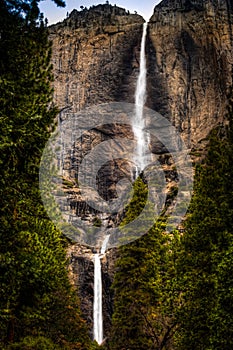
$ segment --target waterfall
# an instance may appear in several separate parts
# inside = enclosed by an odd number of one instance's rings
[[[110,235],[107,235],[104,240],[102,246],[101,250],[101,254],[105,254],[107,247],[108,242],[110,237]]]
[[[143,108],[145,104],[146,100],[146,76],[147,72],[146,65],[146,56],[145,52],[146,42],[147,27],[148,23],[146,21],[143,25],[143,32],[141,41],[140,58],[140,68],[136,86],[135,97],[135,113],[133,121],[133,131],[137,141],[137,145],[136,147],[134,160],[137,165],[136,172],[136,178],[139,174],[145,167],[147,165],[146,152],[148,148],[149,140],[146,136],[143,130],[145,126],[145,122],[143,116]]]
[[[103,328],[102,307],[102,284],[101,267],[100,254],[95,254],[94,257],[94,306],[93,310],[94,314],[94,340],[96,340],[100,345],[103,341]]]
[[[96,340],[100,345],[103,341],[103,322],[102,301],[102,282],[101,257],[105,254],[110,235],[107,235],[102,243],[101,252],[100,254],[95,254],[94,257],[94,304],[93,308],[94,334],[94,340]]]

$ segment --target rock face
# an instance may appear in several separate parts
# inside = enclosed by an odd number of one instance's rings
[[[54,69],[54,101],[61,109],[68,107],[70,111],[75,112],[85,107],[100,103],[112,101],[121,101],[134,102],[134,94],[138,64],[136,53],[140,48],[143,18],[139,15],[127,13],[124,9],[109,5],[99,5],[88,10],[84,10],[80,12],[74,10],[67,19],[60,23],[50,27],[50,38],[53,43],[53,52],[52,61]]]
[[[156,110],[171,120],[183,137],[190,148],[203,147],[199,144],[204,140],[212,128],[223,120],[226,109],[227,92],[232,82],[232,66],[233,62],[232,39],[233,14],[231,1],[221,0],[163,0],[155,9],[149,24],[149,35],[147,48],[148,66],[148,106]]]
[[[147,65],[147,106],[167,117],[176,127],[189,148],[195,150],[204,148],[207,136],[212,128],[223,121],[226,109],[227,93],[232,82],[233,46],[232,20],[233,14],[231,0],[164,0],[155,9],[149,23],[146,47]],[[75,10],[63,22],[49,27],[50,37],[53,43],[54,91],[54,102],[61,110],[73,114],[87,107],[106,102],[117,101],[134,102],[134,95],[139,65],[139,57],[143,18],[138,15],[129,14],[123,9],[106,4],[93,7],[89,10],[85,9],[79,12]],[[77,164],[79,160],[79,148],[88,152],[96,144],[119,134],[132,139],[132,130],[126,127],[108,125],[100,129],[92,130],[87,136],[89,145],[82,145],[77,141],[74,145],[73,156],[66,160],[64,168],[66,187],[70,194],[70,207],[78,215],[85,210],[84,217],[91,222],[100,219],[88,209],[78,194],[70,189],[75,181]],[[76,244],[71,246],[68,251],[71,279],[76,286],[81,299],[81,307],[92,336],[93,322],[93,250]],[[104,337],[109,334],[113,309],[113,297],[110,287],[112,282],[117,251],[115,249],[108,252],[102,262],[104,294]],[[105,176],[107,174],[109,186],[100,187],[101,197],[109,196],[114,198],[115,189],[113,178],[116,173],[112,162],[107,167],[102,169]],[[169,165],[170,158],[162,154],[169,183],[172,175]],[[177,179],[174,175],[169,187],[173,188]],[[107,217],[110,227],[115,224]],[[154,152],[162,153],[157,146]],[[62,122],[62,112],[60,117]]]

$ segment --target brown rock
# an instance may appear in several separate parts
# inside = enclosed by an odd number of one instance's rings
[[[74,10],[69,17],[61,23],[50,27],[50,38],[53,44],[53,52],[52,61],[54,69],[54,101],[61,109],[68,108],[73,112],[75,112],[90,105],[113,101],[121,101],[134,102],[133,98],[134,94],[136,79],[135,63],[136,59],[135,54],[139,50],[142,30],[142,24],[144,21],[141,16],[129,14],[123,9],[109,5],[101,5],[80,12]]]
[[[212,128],[224,120],[226,110],[227,94],[232,83],[232,66],[233,62],[232,39],[232,23],[233,13],[228,1],[200,0],[163,0],[155,9],[149,24],[149,35],[147,45],[148,69],[148,106],[166,116],[176,127],[189,147],[197,147],[200,142],[205,139]]]

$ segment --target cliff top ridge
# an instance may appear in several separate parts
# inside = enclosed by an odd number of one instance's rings
[[[162,0],[155,8],[155,10],[168,9],[175,10],[179,10],[184,12],[193,10],[200,11],[204,11],[208,5],[211,5],[216,8],[223,7],[227,7],[231,12],[233,11],[232,0]]]
[[[49,27],[52,28],[58,26],[60,27],[69,25],[68,26],[84,28],[88,26],[88,24],[100,23],[106,25],[113,25],[117,23],[119,18],[124,18],[126,23],[130,24],[135,23],[141,23],[144,21],[143,17],[135,12],[134,15],[127,10],[118,6],[109,4],[104,4],[94,5],[89,8],[82,7],[80,11],[73,9],[71,13],[61,22],[59,22]]]

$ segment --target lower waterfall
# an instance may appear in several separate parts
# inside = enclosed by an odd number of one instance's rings
[[[109,238],[109,234],[108,236],[106,236],[102,244],[100,255],[98,252],[94,256],[94,297],[93,316],[94,328],[93,326],[94,340],[96,340],[98,344],[102,344],[103,340],[103,320],[102,299],[102,278],[101,259],[105,253],[106,251]]]
[[[102,284],[101,267],[100,254],[95,254],[94,257],[94,306],[93,311],[94,315],[94,341],[95,339],[99,345],[103,342],[103,327],[102,306]]]

